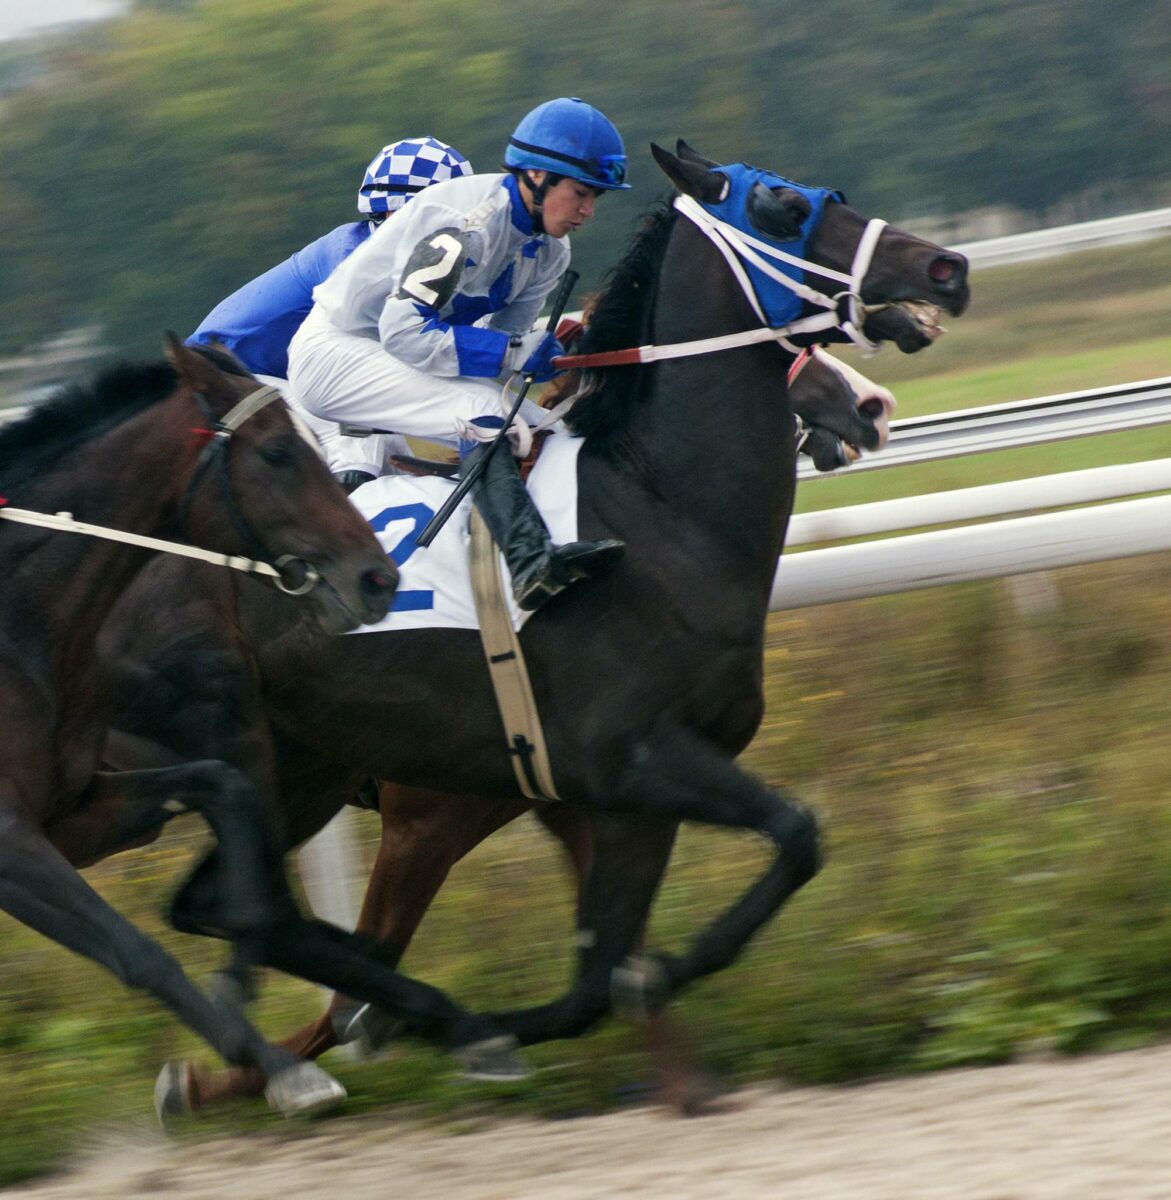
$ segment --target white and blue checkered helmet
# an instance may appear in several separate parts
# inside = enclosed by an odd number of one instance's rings
[[[371,161],[358,194],[358,209],[360,213],[376,216],[397,211],[415,194],[430,185],[474,173],[470,162],[452,146],[429,136],[401,140],[387,145]]]

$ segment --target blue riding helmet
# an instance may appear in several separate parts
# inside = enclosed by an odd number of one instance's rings
[[[836,189],[805,186],[748,164],[737,163],[711,168],[728,179],[729,186],[724,197],[716,203],[699,202],[709,213],[751,237],[764,241],[801,260],[807,257],[809,240],[820,224],[826,202],[844,202],[845,196]],[[802,223],[799,236],[787,242],[765,234],[750,223],[748,203],[753,187],[758,182],[770,189],[790,188],[804,196],[811,204],[811,213]],[[751,262],[744,262],[746,270],[771,328],[781,328],[800,316],[803,300],[783,285],[764,274]],[[769,261],[782,272],[799,283],[805,282],[806,270],[791,263]]]
[[[365,214],[380,214],[393,212],[402,207],[412,195],[430,185],[474,173],[471,164],[462,154],[449,145],[431,136],[399,140],[384,147],[371,161],[358,194],[358,211]]]
[[[578,98],[558,98],[542,104],[527,114],[514,130],[505,153],[504,164],[512,168],[542,170],[565,176],[602,190],[624,190],[630,187],[625,181],[627,161],[623,142],[616,126],[598,110]]]

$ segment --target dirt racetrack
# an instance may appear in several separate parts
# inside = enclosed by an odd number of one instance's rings
[[[248,1138],[170,1141],[159,1131],[122,1135],[76,1164],[75,1172],[6,1193],[11,1199],[72,1200],[157,1196],[173,1200],[362,1200],[385,1197],[455,1200],[576,1200],[587,1197],[876,1200],[1170,1200],[1171,1190],[1171,1045],[1082,1059],[950,1072],[847,1088],[753,1089],[738,1094],[736,1111],[689,1121],[649,1108],[560,1122],[508,1121],[456,1135],[405,1123],[392,1115],[335,1120]]]

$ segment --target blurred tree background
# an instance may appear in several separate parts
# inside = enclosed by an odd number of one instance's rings
[[[0,276],[0,352],[13,352],[67,328],[100,323],[116,351],[154,354],[163,327],[186,332],[226,293],[351,215],[363,168],[382,143],[425,132],[455,143],[481,171],[496,170],[508,132],[530,106],[554,95],[582,95],[612,116],[626,135],[635,191],[606,199],[594,224],[574,242],[585,290],[616,257],[636,216],[664,187],[645,146],[683,136],[712,157],[762,162],[803,181],[840,185],[860,208],[902,222],[999,205],[1036,215],[1076,202],[1081,216],[1144,207],[1171,176],[1171,25],[1165,5],[1118,0],[1108,8],[1067,0],[963,0],[945,7],[925,0],[829,1],[799,6],[784,0],[604,0],[573,7],[532,0],[140,0],[126,17],[0,55],[0,217],[5,261]]]

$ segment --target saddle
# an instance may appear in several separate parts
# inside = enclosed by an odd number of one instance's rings
[[[455,480],[459,474],[459,462],[452,456],[434,458],[410,455],[391,455],[390,460],[395,466],[406,473],[418,476],[432,475]],[[518,461],[518,466],[522,479],[527,479],[538,459],[542,448],[549,435],[549,431],[541,431],[533,435],[532,448],[526,457]],[[435,443],[426,443],[425,445],[441,453],[445,448]]]

